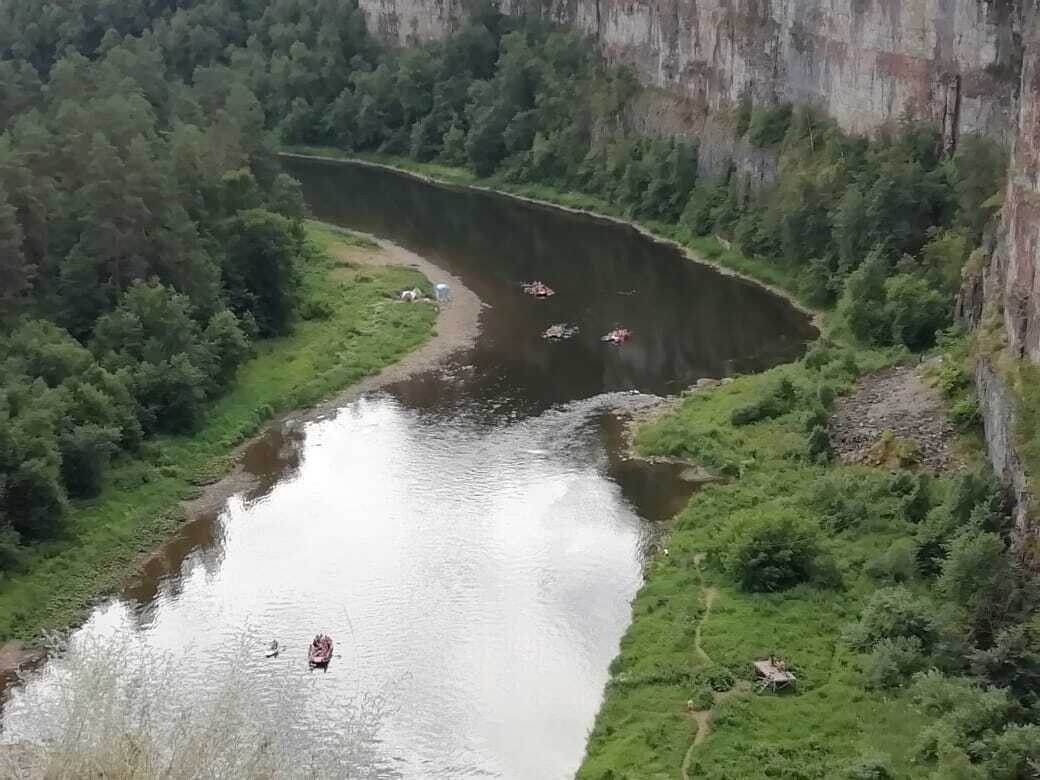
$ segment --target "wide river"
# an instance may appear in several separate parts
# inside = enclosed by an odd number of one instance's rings
[[[301,181],[315,217],[389,238],[458,276],[484,301],[478,342],[438,369],[361,398],[317,420],[291,420],[250,446],[244,460],[260,486],[230,500],[220,514],[191,522],[132,586],[100,606],[72,638],[72,652],[92,638],[113,637],[172,660],[160,683],[185,701],[208,688],[241,647],[237,667],[253,690],[274,699],[293,688],[305,699],[292,715],[293,739],[305,745],[330,733],[349,740],[358,702],[381,701],[378,741],[370,745],[371,767],[356,773],[411,778],[505,778],[552,780],[574,775],[642,575],[642,558],[654,528],[683,505],[693,488],[674,467],[651,467],[623,459],[621,415],[645,394],[672,394],[702,378],[759,370],[797,355],[814,332],[805,318],[772,294],[701,267],[624,226],[480,192],[435,186],[387,171],[296,159],[285,164]],[[6,739],[40,736],[45,727],[34,717],[67,660],[55,660],[32,682],[8,692],[3,715]],[[339,654],[325,674],[307,671],[304,648],[318,630],[334,636]],[[540,278],[557,290],[553,298],[539,302],[521,294],[520,283]],[[580,329],[572,339],[552,344],[539,335],[553,323],[571,323]],[[599,336],[620,324],[634,330],[634,340],[620,348],[604,345]],[[264,646],[274,637],[287,648],[277,659],[264,658]]]

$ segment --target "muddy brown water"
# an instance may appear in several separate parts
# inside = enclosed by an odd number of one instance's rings
[[[168,652],[176,667],[175,685],[186,698],[207,687],[224,667],[212,660],[245,638],[246,652],[237,660],[255,690],[274,692],[297,680],[316,705],[285,725],[304,749],[323,732],[340,732],[338,702],[376,691],[393,704],[372,747],[373,774],[418,778],[565,778],[577,769],[641,576],[643,557],[659,523],[680,509],[694,488],[675,466],[653,466],[623,458],[623,416],[654,394],[672,394],[702,378],[759,370],[797,355],[814,332],[807,319],[778,298],[743,281],[719,275],[621,225],[481,192],[433,185],[385,170],[294,159],[285,165],[300,181],[315,217],[392,239],[458,276],[485,301],[477,343],[438,368],[363,397],[317,420],[290,419],[248,448],[244,464],[257,478],[255,488],[232,498],[219,514],[189,523],[125,592],[101,605],[72,637],[72,653],[87,637],[124,637],[150,652]],[[3,723],[7,740],[46,736],[46,725],[32,715],[50,694],[64,662],[56,659],[26,685],[8,690]],[[306,670],[305,646],[318,630],[333,634],[340,654],[318,677]],[[521,294],[520,283],[537,278],[555,288],[556,296],[540,302]],[[578,326],[576,336],[550,343],[539,335],[555,322]],[[633,329],[634,340],[618,349],[599,340],[617,325]],[[262,650],[273,637],[288,649],[277,659],[265,659]]]

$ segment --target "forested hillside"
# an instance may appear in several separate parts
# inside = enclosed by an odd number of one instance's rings
[[[346,3],[57,3],[14,1],[0,6],[0,374],[0,572],[17,569],[24,547],[62,535],[69,498],[90,497],[100,490],[109,460],[137,450],[152,434],[194,431],[211,400],[224,392],[254,340],[282,335],[292,328],[304,210],[296,182],[280,172],[267,126],[313,83],[345,83],[354,67],[372,56],[355,8]],[[300,62],[303,40],[321,44],[324,53]]]

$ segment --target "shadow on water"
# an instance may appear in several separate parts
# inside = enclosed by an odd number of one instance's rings
[[[288,170],[301,179],[310,208],[319,219],[391,238],[458,276],[485,301],[478,342],[443,365],[360,399],[317,421],[291,421],[274,428],[245,450],[243,466],[255,482],[217,514],[196,517],[159,550],[120,597],[99,608],[80,632],[132,632],[151,647],[184,653],[177,679],[187,688],[206,685],[212,673],[207,662],[247,623],[291,647],[304,647],[317,628],[335,635],[344,655],[321,680],[320,694],[334,701],[363,685],[392,687],[399,706],[382,731],[382,743],[407,777],[565,777],[574,773],[641,576],[643,557],[658,525],[680,511],[696,487],[685,468],[626,459],[624,426],[627,415],[700,379],[762,369],[797,355],[814,332],[806,319],[770,293],[702,267],[623,226],[473,191],[438,187],[382,170],[294,160]],[[292,660],[274,667],[259,654],[245,663],[258,690],[279,690],[279,674],[304,674]],[[4,732],[34,736],[20,716],[33,700],[13,688],[4,712]],[[538,278],[555,288],[555,297],[539,302],[521,294],[520,282]],[[546,342],[540,334],[555,322],[577,325],[579,333],[565,342]],[[634,330],[634,340],[619,348],[601,343],[600,336],[619,324]],[[326,727],[320,720],[299,724],[301,741]]]

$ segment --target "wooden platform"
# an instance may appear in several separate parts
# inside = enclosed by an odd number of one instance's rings
[[[756,680],[759,684],[759,691],[769,688],[775,691],[780,688],[795,687],[797,679],[793,673],[780,669],[769,660],[763,660],[753,662]]]

